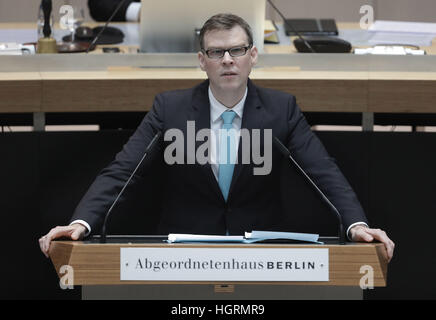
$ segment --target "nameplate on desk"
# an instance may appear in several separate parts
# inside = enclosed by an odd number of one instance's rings
[[[120,248],[120,281],[126,281],[329,281],[329,253],[328,248],[212,248]]]

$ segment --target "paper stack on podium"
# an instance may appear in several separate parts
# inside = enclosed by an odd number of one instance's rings
[[[319,244],[324,244],[318,241],[319,237],[319,234],[299,233],[284,232],[266,231],[253,231],[250,233],[246,231],[244,236],[231,236],[209,235],[187,234],[169,234],[167,242],[170,243],[202,242],[212,242],[223,243],[227,242],[242,243],[252,243],[271,240],[283,240],[307,242]]]

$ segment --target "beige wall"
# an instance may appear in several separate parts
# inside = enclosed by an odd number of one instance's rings
[[[300,17],[325,18],[334,18],[338,21],[349,22],[359,22],[361,15],[359,12],[361,5],[371,5],[374,9],[375,19],[392,20],[417,21],[428,22],[436,22],[436,0],[273,0],[273,3],[283,12],[285,16],[293,18]],[[272,8],[268,8],[267,14],[275,20],[280,20],[279,16],[273,12]]]
[[[414,21],[431,22],[436,23],[436,0],[377,0],[378,19],[389,20],[399,20]]]
[[[375,15],[376,19],[436,22],[436,0],[272,0],[282,11],[288,17],[334,18],[338,21],[351,21],[358,22],[360,18],[359,10],[361,6],[367,4],[372,5],[375,11]],[[0,22],[36,22],[37,13],[40,0],[0,0]],[[85,8],[86,20],[92,20],[89,16],[87,5],[87,0],[53,0],[54,14],[55,21],[59,21],[58,17],[59,7],[64,4],[69,4],[73,3],[81,6]],[[267,17],[280,21],[280,17],[267,5]]]
[[[352,22],[350,21],[360,22],[360,15],[359,11],[361,6],[367,4],[372,5],[375,9],[375,4],[376,0],[273,0],[273,2],[276,6],[286,17],[291,18],[333,18],[339,21]],[[281,20],[279,15],[275,13],[273,9],[267,5],[267,15],[269,14],[271,18],[277,21]]]

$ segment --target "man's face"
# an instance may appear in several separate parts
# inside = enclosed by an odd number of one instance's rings
[[[248,49],[244,56],[232,57],[227,51],[222,58],[214,59],[208,57],[206,53],[200,51],[198,54],[201,69],[207,73],[212,88],[221,91],[235,91],[245,89],[247,84],[247,80],[252,68],[257,61],[258,52],[256,47],[253,46],[251,49]],[[213,30],[206,33],[204,37],[204,48],[206,51],[212,49],[228,49],[236,47],[243,47],[249,45],[246,33],[240,26],[236,26],[229,30]]]

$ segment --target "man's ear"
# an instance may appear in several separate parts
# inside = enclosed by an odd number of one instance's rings
[[[251,49],[251,57],[252,65],[255,65],[257,63],[258,59],[258,51],[257,47],[253,45],[253,47]]]
[[[203,53],[204,52],[199,51],[198,54],[198,56],[200,67],[202,71],[206,71],[205,68],[205,57]]]

